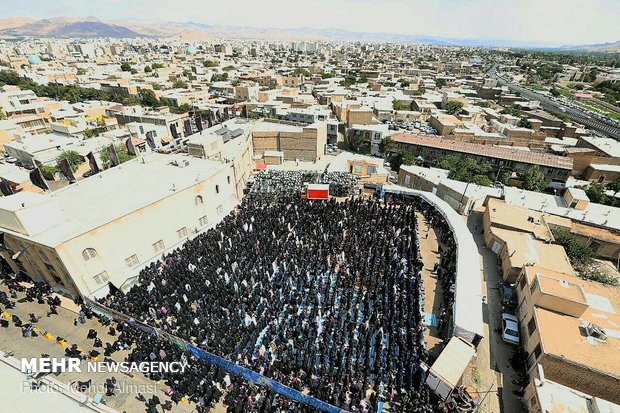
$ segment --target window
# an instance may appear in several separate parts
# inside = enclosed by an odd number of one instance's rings
[[[535,278],[532,283],[530,287],[530,291],[532,295],[538,286],[538,280],[539,279]]]
[[[533,315],[527,325],[529,335],[531,335],[536,329],[536,323]]]
[[[39,256],[44,263],[49,263],[50,261],[48,257],[47,256],[44,251],[38,250],[37,251],[37,252]]]
[[[519,283],[519,287],[521,291],[522,290],[525,288],[526,282],[526,275],[524,274],[521,279]]]
[[[156,130],[152,130],[152,133],[153,137],[157,137],[157,131]]]
[[[217,212],[218,214],[222,214],[223,212],[223,206],[221,205],[220,204],[217,208]]]
[[[216,193],[219,194],[220,190],[219,189],[219,185],[216,185],[215,188]]]
[[[535,348],[533,353],[536,360],[541,354],[541,347],[539,343]]]
[[[199,219],[199,225],[202,226],[206,226],[207,224],[207,218],[208,217],[204,216]]]
[[[187,229],[185,226],[177,231],[177,234],[180,240],[181,239],[187,237],[188,233]]]
[[[88,249],[83,250],[82,254],[84,261],[89,261],[89,260],[94,258],[97,257],[97,253],[95,249],[91,248],[86,248]]]
[[[160,240],[153,244],[154,251],[157,253],[164,250],[165,248],[163,240]]]
[[[94,276],[94,279],[96,283],[100,285],[103,284],[109,280],[109,278],[106,271],[104,271]]]
[[[229,185],[231,183],[231,179],[230,176],[227,176],[227,181]]]
[[[195,205],[199,205],[203,204],[203,197],[199,195],[197,197],[196,195],[195,201]]]
[[[144,134],[144,130],[143,126],[139,126],[140,134],[142,135]]]
[[[139,261],[137,255],[133,255],[125,259],[126,265],[131,268],[137,265],[138,265]]]

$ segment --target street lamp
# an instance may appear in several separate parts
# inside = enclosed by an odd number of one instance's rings
[[[19,251],[12,255],[11,259],[15,260],[19,259],[19,258],[25,251],[34,246],[34,244],[32,244],[28,246],[19,250]]]

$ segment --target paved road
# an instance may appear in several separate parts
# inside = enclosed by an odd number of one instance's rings
[[[480,375],[480,388],[492,390],[485,402],[483,411],[487,413],[521,413],[525,411],[522,403],[522,399],[513,393],[519,388],[511,381],[518,377],[518,373],[512,368],[509,360],[516,348],[515,346],[505,343],[498,332],[501,328],[501,317],[502,309],[497,285],[501,278],[497,266],[498,260],[496,255],[484,245],[484,239],[482,233],[482,213],[474,212],[469,216],[468,226],[475,239],[481,259],[483,278],[483,292],[486,296],[486,301],[483,305],[483,316],[486,337],[478,348],[477,368]]]
[[[560,102],[551,99],[544,95],[510,82],[498,75],[494,67],[488,73],[489,76],[496,78],[501,85],[507,86],[510,90],[518,92],[527,99],[540,101],[541,105],[543,109],[557,113],[567,117],[594,130],[614,138],[620,141],[620,128],[610,120],[608,121],[593,116],[582,110],[569,106],[564,105]]]
[[[46,317],[48,306],[22,300],[25,294],[20,292],[16,307],[6,312],[17,315],[26,323],[31,312],[41,318],[37,324],[41,333],[39,337],[24,338],[21,333],[21,329],[15,326],[11,320],[9,327],[0,331],[0,351],[12,351],[16,359],[39,357],[43,353],[59,358],[64,357],[64,348],[56,344],[55,340],[46,340],[41,336],[43,331],[47,331],[53,336],[63,336],[69,344],[78,344],[86,353],[92,349],[94,341],[86,338],[89,329],[94,328],[103,342],[113,342],[118,336],[110,336],[107,328],[94,319],[83,325],[73,326],[73,320],[77,315],[62,307],[58,307],[58,316]],[[80,373],[76,372],[63,372],[54,377],[64,383],[70,383],[76,380],[85,381],[92,378],[92,386],[87,394],[92,398],[97,393],[103,393],[105,380],[113,376],[117,379],[117,391],[115,395],[104,397],[106,404],[119,412],[136,413],[145,413],[145,405],[135,398],[139,392],[150,398],[155,393],[162,401],[170,399],[164,393],[166,385],[163,381],[155,382],[138,373],[131,376],[122,373],[84,372]],[[173,407],[172,413],[189,413],[195,411],[195,404],[180,403]],[[8,410],[4,399],[0,398],[0,413],[8,412],[15,413],[35,410]],[[114,353],[110,358],[120,362],[127,356],[128,351],[124,350]],[[48,410],[43,408],[39,411],[71,412],[74,410]],[[26,394],[15,394],[15,398],[23,398]],[[3,284],[0,289],[8,293],[7,287]],[[97,351],[104,352],[99,347]]]

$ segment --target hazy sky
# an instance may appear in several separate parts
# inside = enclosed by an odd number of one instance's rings
[[[59,16],[93,16],[103,19],[143,21],[191,21],[210,24],[286,28],[310,27],[319,28],[338,28],[356,31],[399,33],[419,35],[481,39],[500,39],[545,45],[584,44],[620,41],[620,0],[301,0],[90,0],[0,0],[0,17],[26,16],[40,18]]]

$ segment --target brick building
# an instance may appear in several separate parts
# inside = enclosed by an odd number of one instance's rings
[[[315,161],[323,155],[327,141],[327,126],[326,122],[317,122],[310,125],[302,126],[289,122],[274,122],[266,121],[258,125],[256,129],[252,132],[252,136],[255,155],[264,156],[265,151],[278,151],[282,152],[285,160],[292,160]]]
[[[547,178],[554,181],[565,182],[572,172],[573,162],[571,158],[537,152],[464,142],[459,142],[449,139],[445,139],[433,136],[420,136],[408,134],[397,134],[392,136],[396,150],[401,149],[409,151],[416,157],[420,156],[426,161],[433,163],[438,162],[447,156],[453,155],[465,158],[469,157],[481,162],[489,162],[495,170],[512,171],[519,173],[525,173],[531,166],[538,165]]]

